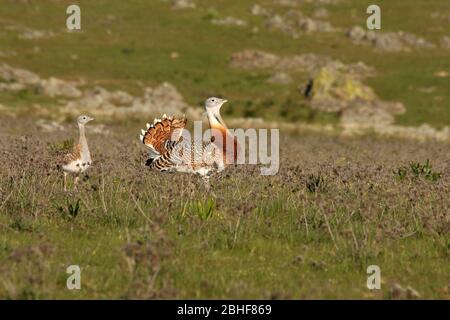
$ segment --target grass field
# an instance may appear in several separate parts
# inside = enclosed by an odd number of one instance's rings
[[[191,298],[331,299],[335,298],[386,299],[403,298],[450,299],[450,155],[448,143],[379,137],[371,134],[355,137],[343,136],[339,132],[281,131],[279,174],[261,177],[258,166],[247,165],[227,168],[225,172],[211,179],[213,193],[208,193],[198,176],[152,172],[145,165],[145,150],[135,137],[148,119],[140,121],[97,119],[94,124],[105,124],[106,133],[86,129],[94,163],[76,191],[62,192],[62,174],[53,169],[50,148],[78,135],[73,123],[63,123],[65,131],[46,132],[40,129],[29,107],[36,103],[56,112],[59,101],[30,91],[14,92],[0,91],[0,104],[18,113],[14,116],[0,115],[0,299]],[[270,72],[265,70],[246,71],[228,67],[230,55],[244,49],[258,49],[281,55],[308,53],[324,54],[347,63],[361,61],[376,68],[376,75],[366,81],[383,100],[403,102],[407,111],[395,119],[397,124],[414,126],[426,123],[438,128],[450,125],[450,77],[435,77],[436,71],[450,71],[449,52],[439,47],[399,53],[381,53],[369,47],[355,45],[341,33],[315,33],[295,39],[283,33],[265,30],[261,17],[251,15],[248,8],[256,2],[275,11],[287,10],[269,0],[216,1],[196,0],[197,9],[171,10],[169,1],[78,1],[82,9],[82,31],[69,33],[65,28],[65,10],[70,1],[0,1],[0,62],[27,69],[47,78],[53,76],[67,80],[86,79],[86,86],[99,85],[141,96],[143,86],[154,86],[166,80],[175,85],[190,105],[199,106],[207,96],[220,95],[231,101],[223,108],[225,120],[248,115],[273,120],[316,124],[335,123],[337,115],[310,115],[298,109],[305,103],[298,87],[308,79],[306,74],[295,74],[293,83],[285,86],[266,83]],[[450,16],[448,1],[388,0],[376,1],[383,9],[383,30],[412,32],[436,44],[448,31],[448,21],[432,16],[436,11],[442,16]],[[339,4],[326,6],[330,13],[329,22],[343,29],[365,24],[367,2],[354,0],[342,0]],[[20,39],[13,25],[55,32],[53,37],[30,40]],[[238,17],[251,24],[245,29],[210,24],[210,15]],[[82,272],[82,290],[66,289],[67,266],[80,265]],[[381,291],[366,288],[368,265],[380,265],[382,281]],[[308,15],[314,10],[315,5],[307,2],[299,8]],[[258,33],[250,32],[253,26],[260,28]],[[170,58],[173,52],[180,54],[178,59]]]
[[[1,265],[0,296],[4,298],[346,298],[390,298],[389,288],[395,283],[413,287],[424,298],[448,298],[448,264],[450,188],[448,145],[387,141],[369,136],[355,139],[305,134],[300,137],[285,135],[282,141],[280,173],[274,176],[261,176],[256,166],[239,166],[212,180],[213,196],[207,193],[200,179],[188,175],[153,173],[143,166],[143,148],[127,132],[119,129],[110,136],[90,135],[95,165],[79,189],[69,193],[62,192],[62,176],[48,170],[49,157],[46,144],[60,141],[60,134],[37,134],[30,122],[22,130],[33,133],[17,139],[3,133],[1,143],[8,148],[1,155],[4,170],[0,176],[2,190],[0,225]],[[73,264],[82,267],[82,291],[72,291],[65,289],[66,267]],[[382,290],[372,292],[366,288],[366,268],[373,263],[382,269]],[[425,164],[431,158],[431,170],[419,170],[410,163]],[[17,129],[18,123],[8,123],[6,132]]]

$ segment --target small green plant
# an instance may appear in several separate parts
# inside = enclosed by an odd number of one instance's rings
[[[191,212],[202,220],[206,220],[212,217],[214,213],[216,205],[216,203],[214,199],[213,198],[209,198],[208,200],[204,202],[199,200],[195,202],[194,203],[191,207]]]
[[[307,190],[312,193],[320,192],[325,190],[325,180],[323,176],[319,174],[312,174],[307,177],[306,186]]]
[[[434,182],[441,178],[442,174],[433,170],[432,166],[428,158],[427,161],[423,164],[419,162],[412,162],[407,166],[403,166],[398,168],[394,173],[398,178],[399,180],[403,180],[407,177],[408,173],[412,174],[413,178],[417,179],[418,178],[423,178],[430,181]]]
[[[408,171],[406,167],[400,167],[395,171],[394,172],[394,173],[400,181],[403,181],[407,176]]]
[[[210,21],[217,18],[218,17],[218,13],[217,11],[213,9],[209,9],[206,14],[202,17],[205,20]]]
[[[74,140],[72,139],[67,139],[61,142],[49,143],[48,146],[48,150],[51,152],[65,151],[70,150],[73,148],[74,144]]]
[[[59,206],[57,208],[60,213],[64,218],[68,220],[72,220],[76,218],[80,212],[81,211],[80,200],[81,199],[78,199],[75,204],[74,204],[69,201],[67,201],[67,207]]]

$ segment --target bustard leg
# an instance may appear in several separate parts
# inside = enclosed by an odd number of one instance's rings
[[[210,177],[210,175],[206,175],[202,176],[202,178],[203,181],[207,192],[210,193],[213,197],[217,197],[216,196],[214,192],[211,188]]]
[[[202,175],[202,179],[205,185],[206,190],[209,192],[211,189],[210,180],[208,175],[204,175],[203,177]]]
[[[67,172],[63,172],[64,177],[63,180],[63,185],[64,191],[67,191],[67,177],[68,173]]]
[[[77,189],[78,179],[79,181],[79,175],[77,174],[74,179],[74,188]]]

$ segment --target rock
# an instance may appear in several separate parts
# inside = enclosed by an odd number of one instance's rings
[[[288,73],[297,72],[306,72],[310,74],[310,80],[308,84],[302,87],[302,92],[308,100],[309,106],[313,109],[340,114],[343,127],[360,127],[386,126],[394,123],[394,116],[405,112],[405,107],[400,103],[381,101],[372,88],[363,83],[364,78],[374,75],[375,70],[361,62],[350,64],[346,64],[322,55],[308,54],[280,57],[271,53],[255,50],[245,50],[233,54],[229,66],[245,69],[271,69],[276,72],[267,80],[269,83],[288,84],[293,80]]]
[[[250,9],[250,13],[253,15],[260,16],[264,16],[268,14],[268,11],[264,8],[257,4],[253,4]]]
[[[60,131],[64,131],[66,129],[61,124],[55,121],[50,121],[43,119],[38,119],[36,122],[37,127],[42,130],[48,132]]]
[[[442,77],[442,78],[450,76],[449,75],[449,73],[447,71],[444,70],[438,71],[433,74],[437,77]]]
[[[313,17],[318,18],[327,18],[329,15],[329,13],[327,9],[323,7],[319,7],[321,8],[316,8],[313,13]]]
[[[54,32],[46,30],[37,30],[29,28],[24,26],[16,25],[9,25],[4,28],[7,30],[18,32],[18,37],[21,39],[28,40],[32,40],[44,38],[49,38],[55,36]]]
[[[38,30],[29,29],[25,29],[19,36],[20,39],[32,40],[44,38],[49,38],[54,36],[54,34],[52,31]]]
[[[318,66],[327,64],[333,60],[328,57],[322,55],[310,54],[303,54],[301,55],[289,56],[281,58],[276,68],[277,70],[292,71],[306,72],[308,73],[313,72]]]
[[[424,48],[433,48],[436,46],[435,45],[429,42],[424,39],[417,36],[411,33],[400,31],[398,33],[397,31],[397,36],[405,43],[413,47]]]
[[[381,32],[367,31],[359,26],[354,26],[346,32],[347,37],[356,43],[361,44],[370,45],[381,51],[388,51],[392,52],[407,51],[413,48],[431,48],[435,47],[433,44],[411,33],[401,31],[395,32]]]
[[[298,22],[301,29],[309,33],[312,32],[330,32],[334,31],[334,29],[330,23],[325,21],[314,20],[310,18],[303,18],[298,21]]]
[[[376,96],[371,88],[362,84],[359,80],[351,76],[347,75],[342,64],[331,63],[319,69],[311,79],[312,86],[310,96],[312,98],[311,102],[312,108],[328,112],[338,112],[348,107],[350,101],[358,100],[373,101]]]
[[[201,113],[198,109],[190,107],[184,100],[182,96],[172,84],[164,82],[155,88],[146,88],[143,97],[135,97],[126,92],[121,90],[111,91],[99,86],[82,91],[76,86],[85,84],[83,82],[75,83],[58,79],[54,77],[47,79],[42,79],[35,73],[19,68],[14,68],[6,64],[0,64],[0,79],[4,81],[0,83],[0,90],[6,90],[15,91],[31,89],[43,95],[51,97],[64,97],[73,99],[65,103],[62,109],[62,114],[69,114],[75,116],[86,111],[93,115],[112,116],[151,114],[158,116],[164,113],[171,114],[186,114],[196,118],[201,118]],[[52,125],[42,124],[41,127],[47,130]],[[43,114],[42,108],[38,108],[39,113]]]
[[[233,54],[230,60],[230,66],[233,67],[245,69],[263,69],[272,68],[278,72],[284,72],[288,73],[295,72],[306,72],[310,73],[323,66],[331,63],[340,64],[345,70],[345,72],[352,74],[352,76],[358,79],[362,79],[366,77],[374,74],[374,69],[361,62],[344,66],[341,62],[332,60],[332,59],[326,56],[313,54],[306,54],[280,57],[268,52],[257,50],[244,50]]]
[[[374,47],[381,50],[386,51],[401,51],[406,49],[399,37],[398,37],[393,33],[384,33],[386,34],[381,34],[376,37],[373,43]]]
[[[299,4],[298,1],[294,0],[280,0],[276,1],[279,5],[291,7],[295,7]]]
[[[201,118],[201,113],[199,109],[191,108],[184,100],[182,96],[172,84],[164,82],[155,88],[145,87],[143,97],[135,97],[123,91],[109,91],[101,87],[97,87],[85,91],[82,98],[68,102],[64,108],[64,112],[75,115],[85,111],[91,114],[111,117],[124,116],[138,116],[143,114],[148,115],[160,116],[165,113],[169,115],[176,115],[187,114],[195,118]]]
[[[292,81],[292,79],[290,75],[286,73],[282,72],[278,72],[273,75],[267,80],[269,83],[280,84],[290,84]]]
[[[302,5],[306,3],[310,3],[316,5],[321,5],[336,4],[340,2],[342,0],[275,0],[273,2],[279,5],[289,7],[296,7],[300,5]]]
[[[362,27],[358,26],[355,26],[353,27],[347,31],[346,35],[352,40],[357,41],[361,41],[365,38],[366,32]]]
[[[265,26],[270,30],[276,30],[274,29],[284,30],[288,28],[289,28],[289,26],[284,19],[280,15],[276,14],[267,19],[265,22]]]
[[[272,68],[278,63],[279,59],[276,55],[262,51],[256,50],[243,50],[245,51],[238,52],[233,54],[230,61],[230,66],[233,67],[245,69],[257,69]]]
[[[368,74],[368,70],[362,65],[346,65],[338,61],[333,61],[314,71],[304,94],[308,98],[310,107],[325,112],[339,113],[341,124],[345,127],[353,127],[357,126],[366,127],[385,126],[394,123],[394,115],[404,113],[406,108],[400,103],[386,102],[379,99],[371,87],[365,85],[362,81]]]
[[[196,7],[195,3],[191,0],[173,0],[172,3],[172,9],[176,10],[181,9],[185,9],[194,8]]]
[[[447,36],[443,36],[441,39],[441,47],[448,50],[450,49],[450,37]]]
[[[266,28],[270,30],[278,30],[290,35],[294,38],[298,38],[301,32],[332,32],[337,30],[328,22],[320,20],[316,20],[306,16],[300,11],[291,9],[283,14],[276,13],[265,10],[263,15],[266,17],[265,24]],[[259,7],[253,7],[254,12],[260,14]]]
[[[0,67],[0,78],[4,81],[11,84],[19,83],[25,86],[34,86],[39,84],[41,80],[39,76],[34,73],[30,71],[18,68],[14,68],[6,64],[2,64]]]
[[[56,78],[42,79],[36,74],[27,70],[12,67],[6,64],[2,64],[0,67],[0,78],[6,83],[0,83],[0,90],[17,91],[28,89],[36,90],[37,92],[50,97],[54,97],[61,96],[71,98],[76,98],[82,96],[81,92],[74,83],[61,80]]]
[[[119,90],[117,91],[111,92],[109,95],[109,101],[113,104],[117,106],[124,106],[129,105],[133,102],[134,98],[133,96],[126,92],[121,90]]]
[[[403,105],[399,103],[392,103],[392,109],[389,107],[391,103],[387,102],[356,100],[348,107],[342,111],[340,121],[345,128],[354,127],[366,127],[370,128],[390,125],[395,121],[393,109],[404,109]]]
[[[16,56],[17,55],[16,52],[12,51],[8,52],[2,51],[0,51],[0,58],[4,58],[12,56]]]
[[[241,20],[230,16],[222,19],[215,19],[211,20],[211,23],[217,25],[235,26],[238,27],[245,27],[247,26],[247,22],[243,20]]]
[[[47,80],[41,80],[39,84],[39,90],[45,95],[51,97],[64,96],[62,97],[74,98],[81,97],[82,93],[76,86],[75,84],[68,82],[52,77]]]

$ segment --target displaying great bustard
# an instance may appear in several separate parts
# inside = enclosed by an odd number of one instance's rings
[[[140,141],[149,148],[149,158],[146,164],[152,169],[160,171],[172,171],[194,173],[201,175],[209,190],[209,177],[211,173],[222,171],[226,165],[234,162],[237,157],[237,145],[235,137],[230,133],[220,114],[220,108],[228,100],[212,97],[206,100],[205,105],[211,130],[211,139],[205,142],[201,139],[188,139],[182,134],[188,120],[184,117],[179,118],[163,115],[161,119],[155,119],[153,124],[147,124],[147,129],[142,131],[140,137]]]
[[[67,176],[69,173],[76,174],[74,181],[75,186],[77,183],[79,178],[79,174],[85,171],[91,166],[92,162],[87,141],[85,134],[85,125],[94,119],[86,115],[82,115],[77,118],[77,122],[79,130],[79,140],[77,144],[75,144],[72,151],[68,152],[61,153],[57,158],[58,167],[63,170],[64,176],[64,191],[68,190],[67,189]]]

